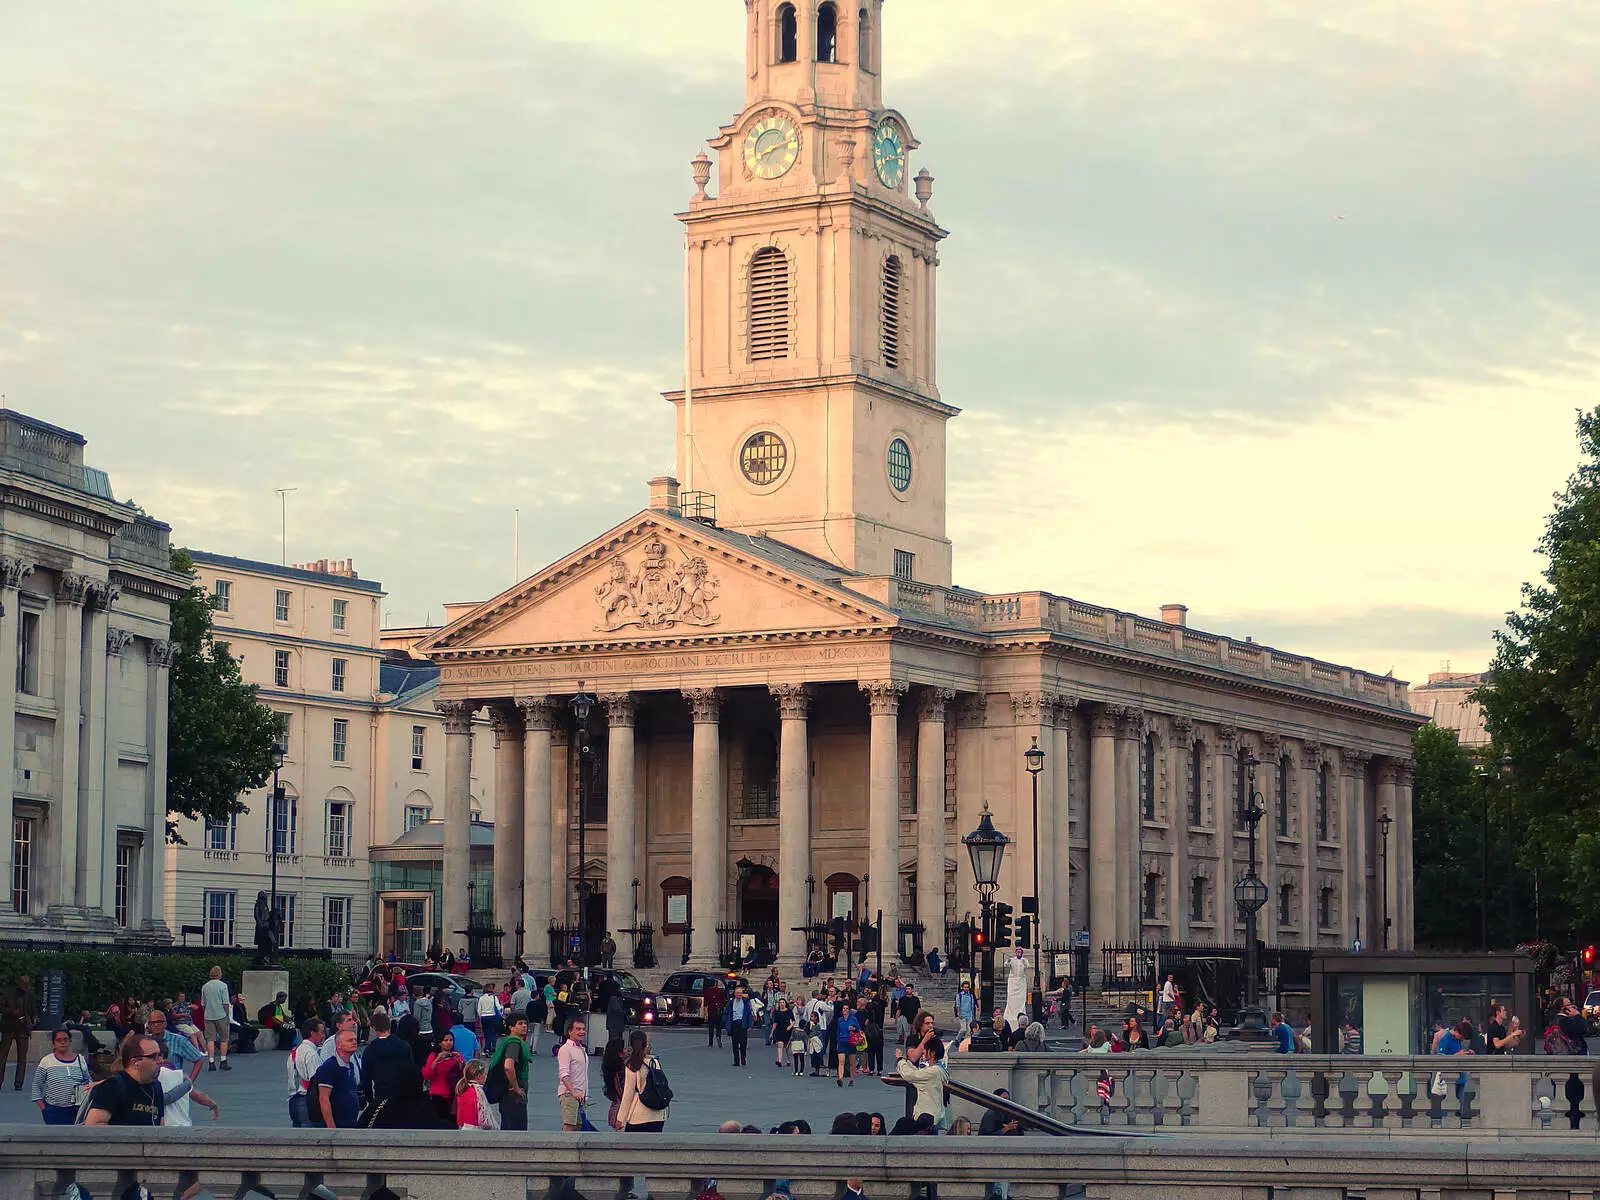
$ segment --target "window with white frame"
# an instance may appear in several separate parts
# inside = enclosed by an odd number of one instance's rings
[[[19,692],[30,695],[39,695],[41,640],[41,614],[24,610],[21,614],[18,629],[18,650],[16,688]]]
[[[332,723],[332,762],[341,764],[347,762],[347,754],[349,731],[349,720],[344,718],[335,718]]]
[[[408,832],[414,828],[424,824],[431,818],[431,808],[427,806],[415,805],[406,805],[404,811],[404,825],[403,832]]]
[[[117,926],[128,927],[130,920],[137,856],[137,844],[121,841],[117,844],[114,881],[114,919]]]
[[[205,850],[220,851],[233,851],[237,849],[237,814],[231,814],[225,821],[216,821],[209,818],[205,820],[203,845]]]
[[[293,855],[297,853],[298,797],[282,793],[274,805],[269,792],[269,822],[272,827],[272,834],[269,844],[269,852],[278,855]]]
[[[274,620],[279,623],[287,623],[290,619],[290,612],[291,592],[287,589],[277,589],[275,593],[274,608]]]
[[[225,613],[230,612],[231,596],[231,581],[220,579],[214,581],[213,588],[213,611]]]
[[[294,945],[295,896],[281,893],[276,897],[276,910],[282,919],[283,937],[283,945],[286,949]]]
[[[350,857],[350,840],[352,805],[344,801],[333,801],[328,804],[327,814],[325,856],[341,859]]]
[[[287,688],[290,683],[290,652],[286,650],[274,650],[274,686],[281,688]]]
[[[281,727],[275,739],[275,748],[283,757],[287,758],[289,753],[290,732],[292,720],[291,714],[278,714],[282,718]]]
[[[352,900],[349,897],[325,897],[325,948],[329,950],[350,950]]]
[[[426,738],[427,728],[422,725],[412,725],[411,730],[411,770],[423,770],[425,762]]]
[[[331,610],[331,627],[334,632],[344,632],[347,628],[348,600],[335,597],[332,601]]]
[[[235,942],[235,923],[236,893],[229,891],[208,891],[203,892],[203,907],[207,946],[233,946]]]
[[[32,913],[32,892],[34,851],[36,843],[37,819],[32,816],[14,816],[11,881],[11,903],[13,911],[20,916]]]
[[[332,658],[331,688],[333,692],[341,693],[346,690],[346,680],[348,660],[343,658]]]

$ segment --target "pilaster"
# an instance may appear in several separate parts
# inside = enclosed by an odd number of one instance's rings
[[[18,590],[21,583],[34,569],[33,564],[24,558],[0,557],[0,706],[0,767],[5,771],[5,786],[0,791],[0,881],[4,881],[5,889],[0,905],[5,911],[10,912],[13,841],[12,837],[14,810],[16,710],[19,633],[21,611]]]

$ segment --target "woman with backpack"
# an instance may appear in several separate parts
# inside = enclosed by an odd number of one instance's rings
[[[649,1053],[649,1035],[640,1028],[630,1032],[627,1053],[624,1060],[624,1085],[622,1099],[617,1112],[616,1127],[625,1132],[661,1132],[668,1115],[671,1093],[657,1059]]]

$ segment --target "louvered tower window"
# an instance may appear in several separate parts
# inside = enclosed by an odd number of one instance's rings
[[[756,252],[749,265],[749,358],[751,362],[781,359],[788,357],[789,333],[789,289],[786,256],[776,247],[768,247]]]
[[[901,319],[900,314],[902,269],[901,260],[896,256],[890,256],[884,261],[880,318],[882,362],[887,368],[899,370],[901,363]]]

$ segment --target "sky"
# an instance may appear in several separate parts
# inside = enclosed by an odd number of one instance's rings
[[[1486,665],[1494,629],[1542,564],[1535,551],[1553,495],[1576,464],[1574,412],[1599,403],[1600,242],[1592,234],[1600,177],[1600,6],[1588,0],[1300,0],[887,0],[884,24],[884,93],[922,143],[910,166],[936,175],[933,212],[952,235],[940,248],[940,394],[964,412],[949,426],[950,521],[957,583],[989,591],[1038,589],[1146,614],[1181,601],[1195,626],[1410,679]],[[280,488],[286,488],[289,560],[347,557],[385,585],[391,625],[440,620],[442,603],[490,596],[645,507],[645,480],[672,467],[672,410],[659,396],[681,380],[681,211],[692,191],[688,161],[741,106],[744,5],[737,0],[606,0],[606,4],[289,0],[207,3],[11,0],[0,15],[0,391],[10,407],[80,431],[118,493],[172,524],[178,543],[273,562],[280,557]]]

